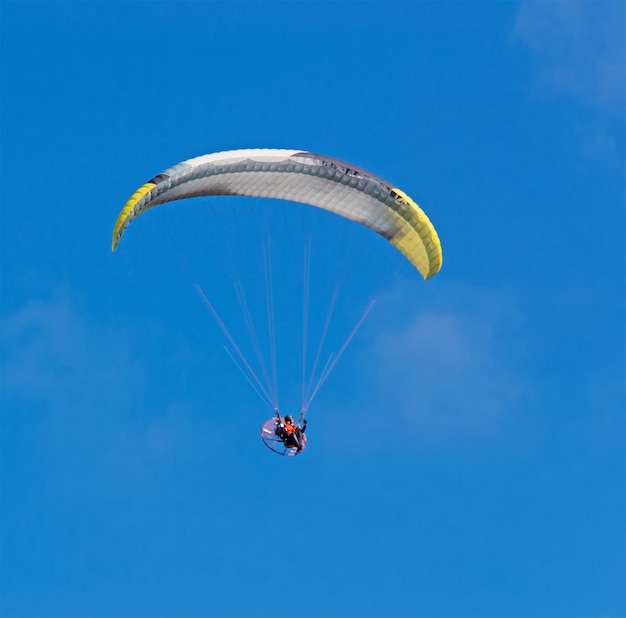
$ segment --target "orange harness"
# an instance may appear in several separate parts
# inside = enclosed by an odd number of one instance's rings
[[[296,430],[296,426],[294,424],[290,423],[286,423],[285,426],[285,430],[288,435],[289,435],[293,434]]]

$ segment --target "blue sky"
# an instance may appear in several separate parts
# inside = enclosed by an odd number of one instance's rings
[[[1,3],[1,159],[2,615],[17,617],[258,617],[285,614],[306,617],[625,617],[625,582],[626,157],[624,3],[574,2],[320,3]],[[328,154],[361,166],[399,185],[427,211],[442,238],[445,266],[425,284],[381,238],[324,213],[281,203],[225,197],[159,208],[134,222],[114,255],[109,248],[112,228],[120,207],[140,184],[180,160],[219,150],[256,147],[295,148]],[[302,248],[312,238],[310,353],[315,349],[335,280],[347,273],[324,355],[338,348],[372,297],[378,302],[310,408],[309,448],[291,461],[269,453],[257,436],[269,411],[223,352],[224,338],[190,284],[199,282],[241,342],[246,338],[229,274],[236,267],[261,325],[265,300],[259,288],[263,242],[272,246],[281,404],[283,411],[300,404]]]

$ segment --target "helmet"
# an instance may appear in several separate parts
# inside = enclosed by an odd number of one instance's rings
[[[292,415],[289,414],[284,417],[285,421],[286,422],[293,423],[294,421],[294,419]]]

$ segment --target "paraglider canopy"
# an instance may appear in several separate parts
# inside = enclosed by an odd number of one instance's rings
[[[326,210],[363,225],[382,236],[400,251],[427,280],[440,270],[443,260],[439,237],[425,212],[404,192],[390,183],[361,168],[337,159],[305,151],[278,149],[247,149],[213,153],[184,161],[162,172],[136,190],[120,212],[113,231],[112,246],[114,250],[131,221],[144,212],[160,204],[191,197],[223,195],[235,195],[281,199],[304,203]]]
[[[263,423],[260,435],[264,443],[269,449],[278,454],[284,456],[293,457],[303,452],[306,447],[307,441],[306,433],[301,434],[302,444],[302,448],[299,452],[295,446],[291,447],[286,446],[285,442],[276,434],[276,429],[280,421],[284,423],[285,419],[281,417],[272,417]]]

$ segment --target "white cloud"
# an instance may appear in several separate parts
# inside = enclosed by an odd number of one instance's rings
[[[534,60],[541,92],[563,93],[573,96],[584,102],[598,106],[615,108],[622,116],[626,102],[626,36],[626,5],[620,1],[549,0],[545,1],[528,0],[521,3],[516,19],[515,35],[529,50]]]
[[[145,390],[146,358],[132,353],[133,347],[138,350],[137,338],[131,337],[132,328],[124,329],[88,317],[64,292],[48,300],[34,300],[16,312],[2,317],[2,357],[0,380],[3,396],[3,417],[20,424],[34,444],[42,444],[45,451],[38,454],[42,458],[80,460],[82,469],[76,469],[74,474],[100,477],[107,482],[114,478],[116,486],[139,484],[161,464],[183,455],[194,432],[184,420],[187,409],[180,403],[167,401],[159,408],[151,407]]]
[[[113,396],[117,389],[127,387],[130,381],[138,380],[140,376],[124,352],[123,334],[101,325],[89,325],[82,314],[65,295],[60,294],[48,301],[34,300],[18,311],[2,318],[2,337],[3,353],[1,383],[6,392],[55,406],[68,406],[75,409]]]
[[[410,430],[411,439],[435,440],[466,436],[488,436],[498,431],[502,424],[513,416],[526,387],[515,367],[515,331],[520,318],[510,304],[494,295],[464,289],[456,293],[432,294],[427,306],[418,307],[414,313],[401,320],[388,317],[398,314],[398,305],[412,306],[398,298],[394,299],[385,320],[381,323],[371,351],[372,371],[379,399],[375,408],[383,411],[393,431]]]

